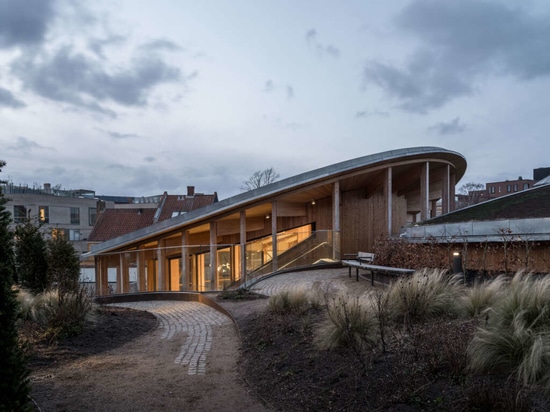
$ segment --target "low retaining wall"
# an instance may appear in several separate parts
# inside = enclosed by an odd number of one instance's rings
[[[233,315],[222,306],[215,301],[200,293],[182,292],[142,292],[138,293],[118,294],[98,296],[94,298],[94,301],[99,304],[111,304],[131,302],[167,300],[178,301],[183,301],[198,302],[204,304],[229,317],[232,321],[238,332],[238,325]]]

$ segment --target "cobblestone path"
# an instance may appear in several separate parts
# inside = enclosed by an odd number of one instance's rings
[[[344,291],[348,289],[342,281],[348,277],[348,269],[335,269],[333,270],[309,271],[288,273],[274,276],[261,281],[251,287],[251,290],[270,296],[284,290],[293,291],[306,291],[316,287],[329,287],[335,290]]]
[[[144,301],[112,304],[114,306],[125,307],[149,312],[155,315],[159,322],[159,327],[162,332],[160,338],[170,340],[178,334],[188,334],[178,355],[175,359],[174,363],[188,366],[188,375],[204,375],[206,371],[206,357],[212,346],[212,326],[231,323],[230,319],[226,316],[206,305],[196,302],[170,301]]]

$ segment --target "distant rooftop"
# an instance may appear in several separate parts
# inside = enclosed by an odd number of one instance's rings
[[[550,185],[533,186],[533,188],[511,194],[474,205],[420,223],[420,225],[428,225],[465,222],[472,221],[481,221],[511,219],[543,218],[550,217]]]

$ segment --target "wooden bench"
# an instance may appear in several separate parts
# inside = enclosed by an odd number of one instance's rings
[[[359,281],[359,269],[370,271],[371,277],[371,284],[374,285],[374,273],[380,273],[394,275],[407,275],[416,272],[412,269],[396,268],[384,266],[374,265],[375,254],[367,252],[358,252],[357,255],[352,255],[354,259],[346,259],[342,260],[342,265],[349,267],[349,276],[351,279],[351,272],[352,268],[356,268],[356,280]],[[351,255],[344,255],[345,258]]]

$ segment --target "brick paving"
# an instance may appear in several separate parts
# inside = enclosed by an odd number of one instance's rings
[[[157,317],[161,331],[160,339],[170,340],[181,334],[186,334],[187,336],[174,362],[188,367],[188,375],[204,375],[206,371],[206,360],[212,346],[213,326],[231,323],[231,319],[206,305],[196,302],[174,301],[143,301],[139,302],[118,303],[112,305],[147,311],[153,314]]]
[[[346,291],[347,287],[342,281],[348,277],[348,269],[329,269],[313,271],[295,272],[277,275],[261,281],[251,287],[251,290],[270,296],[274,295],[284,290],[293,291],[305,291],[310,290],[315,287],[321,287],[328,286],[335,290],[342,291]]]
[[[140,302],[117,303],[112,305],[147,311],[157,316],[161,332],[160,339],[167,340],[173,339],[182,335],[187,335],[174,362],[188,367],[188,375],[205,375],[207,356],[213,345],[213,328],[217,325],[223,325],[233,322],[228,317],[208,306],[197,302],[175,301],[142,301]],[[294,291],[328,287],[335,291],[352,292],[360,285],[348,278],[348,269],[335,269],[333,270],[321,270],[291,273],[278,275],[261,281],[251,288],[256,292],[270,296],[285,290]]]

